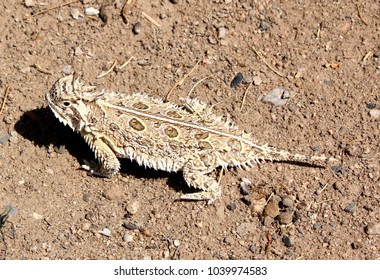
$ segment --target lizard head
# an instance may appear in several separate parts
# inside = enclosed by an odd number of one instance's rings
[[[86,124],[87,117],[89,110],[88,106],[86,104],[89,99],[94,99],[93,94],[95,87],[91,86],[86,86],[77,78],[72,75],[69,75],[58,80],[46,95],[46,99],[49,106],[59,121],[75,130],[80,131]]]

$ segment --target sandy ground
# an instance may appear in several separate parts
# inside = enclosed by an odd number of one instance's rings
[[[14,209],[1,224],[0,259],[380,259],[380,193],[379,134],[380,30],[379,5],[377,1],[366,1],[358,5],[350,1],[244,1],[219,0],[137,1],[136,5],[127,7],[124,20],[120,13],[125,1],[80,1],[36,15],[65,1],[42,1],[48,4],[43,6],[37,1],[8,1],[0,0],[0,100],[4,106],[0,116],[0,209],[9,205]],[[122,172],[110,179],[93,177],[79,167],[85,162],[95,158],[80,136],[58,122],[47,107],[45,95],[57,79],[74,72],[92,85],[120,92],[146,92],[161,99],[192,69],[191,74],[170,95],[170,101],[178,104],[201,79],[207,78],[195,87],[191,94],[214,107],[219,114],[229,114],[240,127],[253,133],[255,140],[297,153],[335,156],[344,159],[338,165],[322,168],[285,163],[264,163],[249,171],[234,169],[222,175],[223,196],[213,205],[177,200],[181,194],[191,192],[181,175],[145,169],[127,160],[122,160]],[[290,95],[285,105],[275,107],[260,100],[267,92],[279,87],[287,89]],[[239,71],[246,79],[234,88],[229,85]],[[85,8],[101,9],[101,15],[85,16]],[[96,77],[115,62],[117,66],[101,79]],[[242,189],[241,182],[245,180],[252,182]],[[128,66],[118,68],[130,59]]]

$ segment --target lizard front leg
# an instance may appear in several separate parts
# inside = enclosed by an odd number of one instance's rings
[[[85,140],[88,144],[95,154],[95,156],[99,162],[99,165],[91,166],[90,168],[90,172],[95,175],[105,177],[111,177],[117,173],[120,169],[120,163],[112,149],[99,137],[98,137],[92,133],[84,132],[81,133]]]

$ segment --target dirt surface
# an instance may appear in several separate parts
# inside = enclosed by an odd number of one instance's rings
[[[125,20],[120,14],[125,1],[111,1],[101,9],[101,16],[84,16],[86,7],[101,8],[102,1],[80,1],[33,16],[37,12],[65,3],[61,1],[48,1],[46,6],[35,1],[1,1],[0,12],[0,71],[0,101],[6,100],[0,118],[0,209],[9,205],[16,209],[1,226],[0,259],[380,259],[380,198],[379,129],[380,39],[379,2],[366,1],[358,5],[352,1],[259,1],[139,0],[136,5],[127,7]],[[177,81],[194,68],[193,72],[169,96],[171,102],[179,103],[201,79],[206,78],[194,88],[191,94],[212,105],[219,114],[229,114],[240,127],[254,133],[255,140],[297,153],[341,157],[344,162],[322,168],[286,163],[264,163],[250,170],[232,169],[221,176],[222,196],[214,205],[177,200],[181,194],[191,192],[181,175],[147,169],[127,160],[122,160],[122,172],[110,179],[93,177],[80,167],[86,161],[94,160],[92,153],[80,136],[58,122],[47,107],[45,95],[57,79],[74,72],[92,85],[120,92],[146,92],[154,96],[164,98]],[[263,96],[277,87],[288,89],[290,96],[285,105],[275,107],[260,100]],[[232,89],[231,81],[240,71],[246,79]],[[116,60],[116,68],[102,78],[96,77],[109,68]],[[252,181],[241,188],[242,179]],[[120,70],[119,66],[131,58],[130,62]],[[241,109],[245,91],[246,98]]]

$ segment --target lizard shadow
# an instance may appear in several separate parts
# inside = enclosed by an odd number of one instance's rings
[[[15,129],[19,135],[32,142],[39,147],[44,147],[49,150],[52,149],[60,154],[65,150],[77,160],[81,165],[86,161],[92,161],[97,162],[93,153],[88,145],[80,135],[67,126],[61,124],[48,107],[39,108],[25,112],[15,124]],[[153,169],[138,165],[135,161],[121,158],[121,174],[128,174],[140,179],[144,178],[149,179],[164,178],[168,178],[167,183],[170,187],[177,191],[189,192],[189,188],[183,178],[182,172],[172,173]]]

